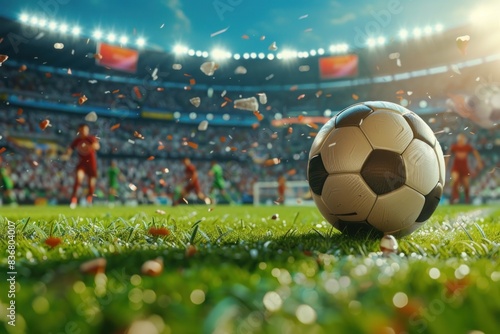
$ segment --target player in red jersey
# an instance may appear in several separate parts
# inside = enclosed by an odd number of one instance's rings
[[[184,158],[182,161],[185,167],[185,176],[184,180],[186,183],[181,193],[180,194],[180,198],[174,199],[173,204],[175,205],[179,203],[181,199],[185,198],[186,195],[193,191],[195,192],[199,199],[203,201],[207,204],[210,204],[210,199],[202,192],[201,187],[199,182],[198,173],[196,168],[189,158]]]
[[[87,204],[91,205],[97,178],[97,164],[96,151],[100,149],[100,145],[96,137],[90,134],[90,127],[86,124],[81,124],[78,128],[78,132],[77,136],[70,145],[63,157],[64,160],[68,160],[72,153],[76,150],[79,160],[75,170],[75,180],[71,197],[71,208],[75,208],[78,201],[77,193],[79,188],[82,183],[85,176],[87,176],[89,181],[89,185],[87,197]]]
[[[446,158],[446,164],[448,164],[448,160],[452,155],[454,157],[451,171],[451,184],[452,186],[451,203],[457,203],[459,198],[459,188],[461,184],[463,186],[466,203],[470,203],[470,174],[471,176],[468,160],[469,154],[472,153],[477,161],[477,169],[480,170],[483,168],[483,163],[478,151],[471,145],[467,141],[467,137],[463,134],[458,134],[456,143],[452,144],[449,150],[448,156]]]

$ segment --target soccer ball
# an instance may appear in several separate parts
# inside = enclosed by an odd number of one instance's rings
[[[445,179],[445,167],[442,149],[432,130],[418,115],[397,104],[381,101],[371,101],[353,105],[343,110],[327,122],[319,131],[312,145],[309,156],[307,176],[312,196],[319,210],[326,220],[343,233],[352,234],[363,232],[401,236],[408,235],[423,225],[436,209],[442,196]]]

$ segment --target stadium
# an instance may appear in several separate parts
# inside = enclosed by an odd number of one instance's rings
[[[498,222],[500,197],[500,33],[493,3],[485,1],[482,11],[473,11],[473,20],[450,17],[450,25],[421,16],[406,26],[392,22],[391,16],[409,15],[399,0],[397,8],[378,1],[370,8],[362,26],[349,26],[350,39],[329,44],[315,38],[302,39],[320,6],[306,7],[291,25],[304,26],[295,46],[270,39],[273,32],[228,28],[198,31],[208,42],[190,46],[173,40],[161,45],[134,21],[133,33],[122,35],[104,25],[94,31],[75,3],[53,0],[31,8],[13,5],[0,16],[0,206],[2,262],[1,327],[7,333],[426,333],[493,333],[499,328],[500,230]],[[465,136],[472,153],[465,183],[457,184],[447,164],[445,181],[436,211],[417,231],[397,239],[389,252],[380,236],[341,233],[325,215],[310,187],[311,149],[323,126],[353,105],[368,101],[386,101],[413,111],[431,128],[446,159],[459,157],[455,150],[459,136]],[[223,15],[245,16],[241,11],[255,9],[243,1],[216,1],[206,6],[224,27]],[[78,138],[85,127],[91,133],[94,169],[82,164],[83,150]],[[168,9],[183,19],[178,1],[168,1]]]

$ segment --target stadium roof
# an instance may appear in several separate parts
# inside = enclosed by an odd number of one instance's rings
[[[10,1],[0,0],[2,15],[18,21],[24,13],[28,20],[57,24],[57,28],[88,36],[100,32],[104,38],[118,42],[146,44],[150,48],[171,52],[177,46],[182,45],[188,50],[212,51],[217,48],[229,53],[262,52],[267,54],[272,43],[276,42],[278,50],[316,51],[321,48],[328,50],[331,44],[356,48],[378,43],[403,35],[415,36],[431,33],[443,27],[450,28],[467,23],[470,19],[482,22],[489,13],[499,12],[490,7],[499,5],[490,0],[465,0],[458,2],[451,0],[436,1],[432,0],[412,1],[408,0],[304,1],[293,0],[285,1],[205,0],[119,1],[115,0],[101,1],[42,0],[36,2],[25,0]]]

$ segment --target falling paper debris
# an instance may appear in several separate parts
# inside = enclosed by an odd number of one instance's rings
[[[246,68],[242,66],[238,66],[238,68],[237,66],[234,72],[236,74],[243,75],[247,73],[247,69]]]
[[[272,79],[273,77],[274,79],[274,74],[272,74],[268,75],[265,79],[267,81]]]
[[[470,40],[470,36],[468,35],[464,35],[456,38],[456,44],[462,55],[465,55],[467,50],[468,45]]]
[[[50,121],[47,119],[44,120],[39,123],[39,126],[42,131],[46,129],[47,127],[51,126]]]
[[[397,252],[398,248],[398,243],[396,239],[391,235],[386,235],[381,239],[380,244],[380,250],[382,251],[384,255],[389,255],[389,254]]]
[[[62,43],[55,43],[54,45],[54,49],[58,49],[59,50],[64,48],[64,44]]]
[[[9,57],[6,55],[0,54],[0,67],[1,65],[1,64],[5,62]]]
[[[78,101],[79,105],[81,105],[87,101],[89,99],[84,95],[80,97]]]
[[[96,113],[97,112],[92,111],[88,113],[85,117],[85,121],[90,122],[96,122],[98,117]]]
[[[191,104],[197,108],[200,106],[201,100],[199,97],[194,97],[189,100]]]
[[[85,274],[93,274],[104,273],[106,267],[107,261],[105,258],[95,258],[97,259],[90,260],[85,262],[80,265],[80,271]]]
[[[223,29],[222,29],[213,33],[211,33],[210,37],[212,37],[216,36],[225,32],[230,28],[228,27]]]
[[[251,98],[247,98],[239,99],[234,101],[234,108],[244,110],[253,111],[257,111],[259,107],[257,99],[254,97],[249,97]]]
[[[270,46],[268,48],[269,51],[274,51],[278,50],[278,48],[276,44],[276,42],[272,42]]]
[[[400,57],[400,53],[398,52],[393,52],[395,53],[390,53],[389,55],[389,59],[393,60],[395,59],[399,59]]]
[[[222,94],[221,92],[221,97],[224,97],[226,95],[227,91],[225,90],[223,90]]]
[[[308,17],[308,14],[306,14],[301,16],[300,15],[299,20],[300,20],[304,19]]]
[[[144,263],[141,267],[141,272],[143,275],[152,276],[157,276],[161,274],[163,270],[164,266],[163,263],[163,259],[159,258],[158,258],[154,260],[149,260]]]
[[[452,71],[457,74],[461,75],[461,72],[459,66],[457,64],[453,64],[450,66]]]
[[[214,62],[204,62],[200,67],[200,69],[204,74],[208,76],[212,76],[218,68],[220,66]]]
[[[258,94],[259,96],[259,100],[260,104],[266,104],[267,102],[267,95],[264,93],[260,93]]]
[[[203,122],[202,120],[198,126],[198,130],[201,131],[206,131],[208,127],[208,123],[209,124],[207,120],[203,120]]]

